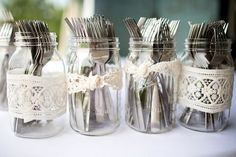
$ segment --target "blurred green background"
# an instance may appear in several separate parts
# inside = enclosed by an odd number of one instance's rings
[[[235,47],[236,13],[236,0],[161,0],[1,0],[1,4],[11,11],[16,20],[23,19],[37,19],[45,21],[49,24],[50,30],[55,32],[58,34],[59,48],[62,53],[65,53],[68,45],[68,39],[70,36],[70,31],[64,21],[64,17],[87,17],[96,14],[101,14],[110,19],[115,23],[116,34],[120,39],[121,55],[124,56],[128,54],[128,34],[122,20],[127,17],[134,17],[137,21],[140,16],[150,17],[165,17],[171,19],[177,19],[181,20],[180,26],[176,36],[177,44],[177,51],[180,55],[184,49],[184,40],[186,37],[189,28],[187,22],[191,21],[194,23],[211,21],[219,19],[223,19],[230,23],[228,34],[233,40],[233,52],[235,51]],[[235,53],[232,52],[235,59]]]
[[[12,12],[13,15],[16,20],[23,19],[35,19],[42,20],[47,22],[51,30],[55,31],[58,35],[60,31],[61,16],[62,18],[63,10],[63,6],[57,5],[51,1],[41,0],[5,0],[4,2],[3,0],[3,5]]]

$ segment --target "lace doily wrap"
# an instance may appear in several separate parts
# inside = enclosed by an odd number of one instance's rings
[[[85,75],[81,75],[74,73],[68,73],[67,76],[67,81],[68,91],[71,95],[71,93],[84,92],[87,90],[93,90],[97,88],[101,88],[105,86],[107,86],[111,87],[116,90],[120,90],[122,87],[122,71],[120,70],[114,70],[114,71],[106,73],[107,74],[100,76],[101,75],[96,75],[92,76],[90,73],[89,77],[83,76]]]
[[[149,62],[145,62],[143,63],[139,66],[134,65],[131,61],[127,60],[125,65],[124,68],[125,72],[128,74],[132,74],[135,80],[135,81],[139,81],[140,79],[145,78],[152,72],[157,72],[162,74],[167,75],[173,76],[174,80],[174,102],[178,101],[177,100],[178,83],[178,79],[181,71],[182,66],[181,62],[177,59],[176,59],[172,61],[165,61],[158,63],[154,64]]]
[[[66,79],[64,74],[55,74],[48,76],[44,76],[40,77],[36,76],[20,74],[18,75],[7,73],[7,94],[9,106],[9,113],[14,117],[24,119],[25,122],[33,120],[51,120],[58,117],[66,112],[67,95],[66,92]]]
[[[199,110],[200,111],[208,113],[215,113],[223,111],[231,106],[232,92],[233,90],[234,68],[213,70],[196,68],[187,66],[183,66],[179,81],[179,88],[178,103],[184,106]]]

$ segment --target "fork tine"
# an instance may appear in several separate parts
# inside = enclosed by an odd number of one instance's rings
[[[2,33],[5,26],[5,23],[1,28],[0,32],[0,36],[2,36]]]
[[[7,22],[12,21],[14,21],[14,19],[10,11],[6,9],[3,9],[1,12],[1,13],[3,20],[3,21]]]
[[[9,26],[6,22],[6,25],[4,26],[6,26],[4,30],[3,31],[3,36],[6,37],[8,32]]]
[[[227,32],[227,28],[228,30],[229,23],[225,23],[223,28],[224,30],[225,35]]]
[[[8,32],[7,30],[6,36],[10,38],[12,31],[13,28],[11,24],[8,24]]]

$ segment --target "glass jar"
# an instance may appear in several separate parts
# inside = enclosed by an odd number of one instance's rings
[[[180,62],[176,60],[175,47],[175,43],[173,40],[167,41],[146,42],[141,39],[137,38],[130,38],[129,46],[129,54],[127,58],[125,67],[126,75],[126,112],[125,116],[126,122],[130,127],[138,131],[145,133],[159,133],[167,131],[172,129],[175,124],[175,103],[177,87],[176,88],[178,75],[180,68]]]
[[[7,96],[6,78],[6,74],[8,67],[8,63],[10,58],[12,54],[15,50],[15,47],[11,41],[10,43],[10,38],[2,37],[0,37],[0,69],[1,73],[0,82],[0,110],[7,111],[8,107],[7,100]]]
[[[69,100],[70,122],[72,128],[82,134],[95,136],[96,135],[103,135],[111,133],[119,126],[120,90],[122,86],[122,75],[119,57],[119,42],[118,38],[110,38],[98,39],[84,38],[72,37],[70,48],[68,67],[67,80],[69,95]]]
[[[31,33],[26,33],[16,32],[15,39],[15,43],[16,49],[9,62],[9,68],[7,74],[7,91],[9,107],[9,111],[11,118],[11,125],[16,136],[28,138],[43,138],[52,136],[56,134],[64,128],[65,121],[66,103],[67,102],[65,69],[64,64],[57,51],[56,33],[46,33],[41,36],[33,37]]]
[[[214,42],[210,41],[206,39],[187,39],[185,42],[186,51],[186,55],[182,58],[183,64],[182,72],[180,77],[179,90],[178,103],[180,104],[179,119],[180,124],[185,127],[192,130],[204,132],[214,132],[223,130],[226,126],[229,119],[230,113],[230,108],[232,96],[233,86],[234,65],[233,60],[230,53],[231,51],[231,40]]]

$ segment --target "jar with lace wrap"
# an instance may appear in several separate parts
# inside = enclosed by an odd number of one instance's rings
[[[7,111],[8,107],[7,98],[7,90],[6,75],[8,67],[8,63],[11,56],[15,49],[13,42],[10,42],[10,38],[6,37],[0,36],[0,74],[1,72],[0,77],[0,110],[2,110]]]
[[[66,118],[65,116],[67,99],[65,69],[64,64],[58,53],[57,49],[56,34],[48,32],[42,32],[36,35],[31,32],[16,32],[15,42],[16,49],[9,62],[9,68],[7,74],[7,91],[9,107],[9,111],[11,118],[11,125],[16,136],[28,138],[43,138],[52,136],[56,134],[64,128]]]
[[[126,60],[125,68],[126,76],[126,116],[125,114],[126,123],[132,128],[138,131],[146,133],[159,133],[167,131],[172,129],[175,124],[175,102],[177,94],[177,85],[179,72],[181,68],[180,63],[176,58],[175,49],[175,44],[174,40],[158,41],[150,42],[144,41],[139,38],[130,38],[129,47],[129,52],[128,56]]]
[[[119,115],[120,93],[119,91],[122,87],[122,72],[120,67],[119,54],[119,43],[118,38],[101,38],[97,39],[91,38],[72,37],[71,41],[68,66],[67,79],[69,97],[70,123],[72,128],[82,134],[87,135],[104,135],[113,132],[119,125]]]
[[[180,104],[180,110],[179,121],[181,125],[187,128],[198,131],[209,132],[214,132],[223,130],[226,126],[229,119],[233,87],[234,68],[233,67],[234,63],[230,53],[231,51],[231,40],[227,39],[223,40],[210,40],[206,38],[200,39],[186,39],[185,44],[186,52],[182,59],[183,65],[182,72],[180,78],[179,87],[178,104]]]

